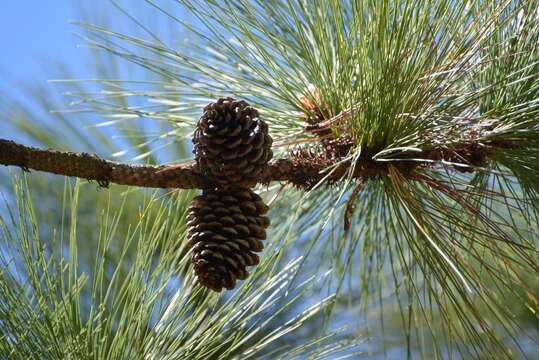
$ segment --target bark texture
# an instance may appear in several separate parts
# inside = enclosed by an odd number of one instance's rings
[[[175,165],[163,165],[157,166],[119,163],[103,159],[94,154],[66,152],[25,146],[9,140],[0,139],[0,164],[8,166],[17,166],[26,171],[34,170],[47,172],[65,176],[77,177],[98,182],[101,186],[106,187],[111,183],[141,187],[160,188],[202,189],[215,187],[213,182],[199,170],[194,161]],[[275,181],[287,182],[299,187],[308,188],[322,180],[330,185],[340,180],[345,176],[352,165],[350,161],[343,161],[337,164],[331,159],[308,153],[296,153],[288,158],[272,159],[257,178],[257,183],[266,184]],[[422,154],[410,154],[414,156],[435,161],[445,160],[472,165],[467,168],[453,167],[459,171],[475,171],[473,166],[483,166],[493,148],[514,148],[513,144],[503,144],[493,143],[482,147],[472,144],[465,144],[451,151],[432,149]],[[360,179],[376,178],[387,171],[389,164],[372,160],[368,155],[361,158],[353,165],[354,171],[352,177]],[[423,164],[404,160],[391,163],[404,174],[412,178],[415,169],[426,166],[435,166],[431,163]]]

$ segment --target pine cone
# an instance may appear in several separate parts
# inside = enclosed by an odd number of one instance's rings
[[[249,275],[245,267],[259,264],[259,257],[253,252],[260,252],[263,248],[262,240],[266,239],[266,229],[270,222],[268,218],[264,216],[268,209],[260,197],[248,188],[237,188],[235,189],[222,189],[204,190],[202,195],[196,197],[188,211],[188,243],[192,250],[192,262],[194,266],[194,270],[199,282],[206,287],[218,292],[223,288],[230,289],[234,288],[237,279],[244,280]]]
[[[195,158],[201,172],[209,176],[216,184],[224,186],[241,184],[245,186],[254,185],[258,176],[266,166],[272,155],[271,146],[272,140],[268,133],[268,126],[259,116],[258,111],[251,107],[244,101],[237,101],[231,98],[221,98],[216,103],[211,103],[204,108],[204,112],[198,123],[193,137]]]

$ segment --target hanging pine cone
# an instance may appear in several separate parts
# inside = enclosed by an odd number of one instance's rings
[[[195,158],[201,172],[209,176],[214,183],[223,186],[242,184],[247,186],[254,185],[257,177],[266,166],[272,155],[271,146],[272,140],[268,133],[268,126],[259,116],[258,111],[251,107],[244,101],[237,101],[231,98],[221,98],[216,103],[211,103],[204,108],[204,113],[198,123],[194,135],[194,148]]]
[[[218,292],[224,288],[229,289],[235,288],[236,279],[243,280],[249,276],[246,267],[259,264],[259,257],[253,252],[260,252],[263,248],[262,240],[266,239],[266,229],[270,222],[268,218],[264,216],[268,209],[260,197],[248,188],[237,188],[233,189],[222,189],[204,190],[202,195],[196,197],[188,211],[188,243],[192,250],[192,262],[194,266],[194,270],[199,282],[206,287]]]

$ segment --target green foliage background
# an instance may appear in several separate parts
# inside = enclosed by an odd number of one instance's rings
[[[348,157],[358,159],[365,149],[374,150],[376,161],[393,163],[405,154],[439,148],[448,150],[472,136],[478,145],[494,141],[516,141],[520,147],[497,151],[487,166],[470,173],[455,172],[450,161],[422,170],[423,181],[410,181],[394,170],[363,185],[348,234],[342,228],[344,206],[357,182],[351,179],[331,188],[321,185],[307,192],[276,184],[257,189],[271,205],[272,226],[263,262],[238,290],[219,296],[194,287],[183,240],[185,231],[184,213],[194,191],[153,191],[113,186],[107,191],[92,184],[39,174],[24,175],[3,169],[2,187],[5,203],[1,214],[0,353],[7,358],[84,358],[107,359],[146,358],[296,358],[381,357],[532,358],[538,354],[538,281],[537,226],[539,87],[539,3],[535,1],[393,1],[241,0],[159,1],[147,0],[123,5],[111,2],[133,25],[119,30],[114,19],[87,19],[76,24],[81,41],[88,45],[96,78],[79,81],[63,67],[66,79],[56,84],[71,103],[41,87],[24,89],[31,104],[6,94],[0,106],[7,130],[24,141],[64,150],[89,151],[127,161],[155,163],[176,162],[190,158],[190,135],[204,104],[220,96],[234,95],[255,105],[270,125],[276,156],[285,156],[291,150],[313,144],[303,129],[305,115],[311,114],[298,95],[320,103],[327,118],[351,111],[343,127],[333,129],[351,134],[357,144]],[[316,87],[319,98],[307,90]],[[420,156],[412,161],[427,163]]]

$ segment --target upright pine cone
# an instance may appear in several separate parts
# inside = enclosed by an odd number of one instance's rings
[[[215,184],[225,186],[241,184],[246,186],[255,185],[257,177],[262,171],[272,156],[271,146],[272,140],[268,133],[268,126],[259,116],[258,111],[250,106],[244,101],[237,101],[231,98],[221,98],[217,102],[211,103],[204,108],[204,112],[198,123],[193,137],[195,158],[201,172],[209,176]]]
[[[259,257],[253,252],[260,252],[263,248],[262,240],[266,239],[266,229],[270,223],[269,219],[264,215],[268,209],[260,197],[248,188],[220,189],[204,190],[202,194],[194,199],[192,204],[188,211],[188,243],[192,250],[192,261],[198,281],[203,285],[219,293],[223,288],[230,289],[234,288],[237,279],[244,280],[248,275],[246,267],[259,264]]]

